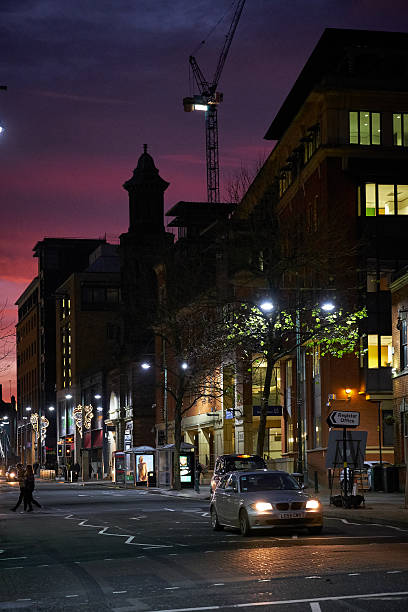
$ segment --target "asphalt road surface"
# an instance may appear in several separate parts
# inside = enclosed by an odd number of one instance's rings
[[[15,514],[10,510],[18,496],[17,486],[0,482],[0,610],[81,610],[127,612],[231,610],[288,612],[387,611],[408,609],[408,528],[392,525],[360,524],[350,519],[326,519],[323,534],[311,537],[306,531],[263,532],[244,538],[235,530],[213,532],[209,526],[208,502],[171,497],[142,490],[123,490],[40,483],[35,495],[44,507],[25,514],[21,507]]]

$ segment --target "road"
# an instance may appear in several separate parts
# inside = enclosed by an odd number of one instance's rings
[[[209,528],[208,503],[144,491],[82,487],[53,483],[39,483],[35,495],[44,507],[31,513],[9,511],[18,496],[16,485],[0,484],[0,610],[81,610],[127,612],[230,610],[254,611],[258,610],[330,612],[349,610],[386,611],[408,609],[408,528],[370,524],[359,524],[346,519],[327,518],[322,536],[311,536],[304,532],[268,532],[244,538],[233,529],[215,533]]]

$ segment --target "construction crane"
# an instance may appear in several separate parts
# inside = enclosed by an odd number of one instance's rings
[[[208,202],[215,203],[220,201],[219,174],[218,133],[217,108],[219,103],[223,101],[223,94],[217,91],[218,83],[245,3],[245,0],[238,0],[232,21],[221,52],[212,82],[208,82],[205,78],[194,56],[189,56],[189,61],[194,78],[200,93],[183,99],[183,103],[185,112],[191,112],[195,110],[205,111],[206,141],[207,189]]]

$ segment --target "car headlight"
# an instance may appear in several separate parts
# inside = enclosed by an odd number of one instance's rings
[[[273,507],[271,503],[265,502],[258,502],[252,505],[252,506],[256,511],[261,513],[262,512],[273,510]]]
[[[9,474],[11,478],[14,478],[15,477],[15,473],[12,472]]]
[[[306,509],[315,510],[316,510],[320,507],[320,503],[319,501],[314,499],[311,499],[306,502]]]

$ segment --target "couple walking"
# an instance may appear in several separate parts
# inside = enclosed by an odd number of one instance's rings
[[[20,487],[20,493],[19,498],[15,506],[11,510],[15,512],[22,502],[24,502],[24,510],[29,512],[33,511],[32,503],[41,509],[41,505],[35,500],[34,500],[32,495],[35,487],[35,482],[33,469],[31,465],[27,465],[26,470],[20,462],[17,466],[17,476]]]

